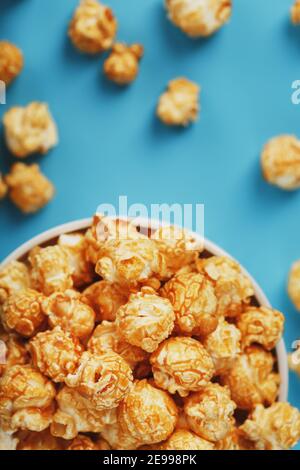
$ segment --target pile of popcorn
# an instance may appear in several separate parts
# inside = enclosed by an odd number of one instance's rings
[[[174,227],[166,227],[147,233],[127,221],[96,215],[90,228],[84,233],[63,234],[53,243],[32,249],[25,260],[11,262],[0,270],[1,365],[0,372],[0,448],[22,450],[53,449],[88,450],[123,449],[202,450],[287,449],[294,446],[300,438],[300,413],[288,404],[278,402],[280,379],[277,369],[275,347],[283,334],[284,316],[276,310],[256,305],[252,283],[236,262],[226,257],[210,256],[189,231]]]

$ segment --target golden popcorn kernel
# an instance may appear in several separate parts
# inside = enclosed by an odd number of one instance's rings
[[[187,430],[178,430],[173,433],[169,439],[160,446],[160,450],[214,450],[214,444],[206,440]]]
[[[152,365],[154,380],[156,385],[172,394],[179,393],[179,395],[185,397],[192,391],[196,391],[200,390],[209,383],[213,376],[214,372],[214,366],[211,358],[200,342],[194,339],[185,337],[177,337],[168,339],[162,343],[156,351],[151,356],[150,361]]]
[[[197,120],[199,109],[199,99],[200,87],[194,83],[184,78],[178,78],[169,82],[167,91],[160,96],[157,108],[157,115],[164,124],[171,126],[186,126]]]
[[[240,409],[251,410],[258,404],[271,405],[277,398],[280,379],[279,374],[273,372],[274,364],[274,358],[272,354],[257,346],[251,346],[246,349],[245,353],[239,356],[236,361],[231,370],[226,373],[222,378],[222,383],[228,386],[230,390],[232,398]]]
[[[130,83],[135,80],[139,72],[139,62],[143,56],[144,50],[142,46],[138,44],[134,44],[130,46],[122,43],[115,43],[113,46],[112,51],[108,58],[104,61],[104,72],[108,79],[109,79],[120,85],[125,85]]]
[[[180,333],[191,335],[208,335],[216,329],[218,323],[217,310],[217,301],[212,283],[201,274],[197,273],[183,273],[175,276],[169,281],[164,286],[161,290],[162,297],[169,299],[173,307],[176,317],[175,321],[176,329],[180,335]]]
[[[292,264],[292,266],[289,274],[288,285],[288,292],[289,296],[297,310],[299,310],[300,312],[300,260],[299,260]]]
[[[65,378],[70,374],[74,374],[79,365],[83,349],[78,340],[69,333],[62,331],[60,327],[57,327],[52,330],[43,332],[38,334],[31,340],[29,349],[32,357],[33,364],[40,372],[49,377],[55,382],[64,382]]]
[[[297,443],[300,438],[300,411],[287,403],[276,402],[270,408],[265,408],[261,405],[258,404],[250,416],[240,428],[240,430],[245,438],[252,441],[256,450],[287,450],[293,447]]]
[[[281,338],[283,333],[284,321],[284,315],[277,310],[265,307],[248,307],[241,315],[238,319],[237,325],[242,335],[242,344],[244,348],[254,343],[257,343],[261,345],[270,352],[275,347]]]
[[[147,287],[143,287],[141,292],[131,295],[127,304],[119,308],[116,317],[116,324],[119,334],[127,342],[135,346],[137,346],[150,353],[156,350],[159,344],[170,335],[174,327],[175,315],[171,303],[166,299],[159,297],[153,289]]]
[[[19,443],[16,450],[30,451],[61,450],[65,450],[65,443],[62,439],[56,438],[50,434],[49,428],[41,432],[20,432],[17,434],[19,439]]]
[[[17,335],[12,333],[8,333],[0,332],[0,376],[4,374],[5,371],[15,365],[26,365],[29,361],[29,355],[26,346],[25,342]]]
[[[4,82],[8,85],[20,74],[23,68],[23,56],[22,52],[18,47],[11,43],[7,41],[0,41],[0,80]]]
[[[12,201],[20,210],[26,214],[34,213],[38,211],[48,204],[50,200],[54,197],[55,189],[52,183],[42,174],[38,165],[37,164],[27,165],[20,163],[16,163],[11,168],[10,173],[6,176],[6,180],[9,190],[9,196]]]
[[[299,25],[300,23],[300,0],[295,0],[295,2],[291,9],[291,20],[294,25]]]
[[[73,233],[71,234],[64,234],[59,237],[58,241],[58,245],[65,248],[68,252],[70,265],[72,266],[73,270],[73,276],[72,274],[73,282],[75,287],[81,287],[86,285],[92,282],[95,276],[93,265],[87,261],[86,251],[87,253],[87,241],[84,235],[77,233]]]
[[[232,0],[166,0],[165,3],[170,20],[186,34],[191,37],[202,37],[210,36],[218,30],[230,19],[232,8]]]
[[[98,450],[98,448],[96,444],[92,439],[87,436],[79,434],[72,442],[68,447],[67,450],[72,451],[93,451]]]
[[[300,342],[299,345],[295,351],[291,354],[289,355],[288,360],[289,364],[289,368],[295,372],[300,376]]]
[[[118,286],[119,285],[112,284],[106,281],[100,281],[90,285],[84,290],[80,301],[87,303],[94,311],[96,315],[96,321],[101,322],[106,320],[111,322],[115,321],[117,310],[128,301],[128,292]]]
[[[109,49],[112,45],[117,31],[117,22],[111,9],[96,0],[81,0],[80,4],[75,12],[69,27],[69,36],[74,46],[82,52],[90,54],[97,54]]]
[[[8,187],[6,183],[2,174],[0,172],[0,200],[4,199],[7,193],[8,189]]]
[[[212,442],[216,442],[225,438],[230,431],[234,423],[233,415],[237,405],[231,400],[229,391],[226,387],[222,387],[218,384],[211,383],[201,391],[191,394],[185,401],[184,409],[190,429],[202,438]]]
[[[24,263],[17,261],[12,261],[0,269],[0,304],[1,306],[9,296],[22,290],[30,287],[30,281],[29,272],[27,267]]]

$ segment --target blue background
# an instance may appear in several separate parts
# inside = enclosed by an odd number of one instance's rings
[[[263,287],[274,306],[283,311],[287,319],[285,337],[288,349],[300,333],[300,316],[291,305],[286,293],[286,279],[291,263],[300,257],[300,192],[286,193],[264,183],[260,174],[259,156],[262,146],[270,137],[282,133],[300,134],[300,107],[291,103],[291,83],[300,77],[300,31],[289,23],[289,10],[292,0],[235,0],[232,21],[211,39],[194,41],[187,38],[166,19],[161,0],[107,0],[119,19],[118,39],[129,42],[141,42],[146,48],[139,79],[130,88],[120,89],[106,81],[102,75],[103,57],[90,58],[79,54],[71,46],[66,34],[68,22],[78,0],[0,0],[0,38],[12,40],[24,50],[26,64],[23,74],[9,89],[6,106],[0,106],[0,115],[11,106],[37,100],[48,102],[59,127],[60,145],[46,156],[28,159],[40,163],[44,172],[57,186],[56,200],[35,216],[23,216],[7,201],[0,204],[0,255],[1,259],[29,238],[55,225],[91,215],[101,202],[117,204],[118,195],[127,195],[129,203],[205,203],[205,235],[239,259]],[[155,117],[155,108],[158,97],[169,80],[182,74],[202,85],[200,122],[188,129],[179,131],[163,127]],[[300,380],[292,374],[290,386],[290,400],[300,408]],[[0,138],[0,171],[7,171],[12,160]]]

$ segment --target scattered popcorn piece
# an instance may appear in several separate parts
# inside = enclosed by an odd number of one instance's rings
[[[22,432],[18,433],[18,437],[21,439],[18,445],[17,450],[30,451],[48,451],[52,450],[59,451],[65,449],[65,444],[63,440],[55,437],[51,435],[49,429],[47,429],[41,432]]]
[[[230,431],[234,423],[233,415],[236,407],[236,405],[230,398],[230,394],[228,389],[217,384],[211,383],[201,391],[191,394],[185,401],[184,410],[191,430],[204,439],[214,442],[224,439]]]
[[[159,347],[151,356],[150,361],[152,365],[154,380],[156,385],[172,394],[179,393],[180,396],[185,397],[192,391],[196,391],[200,390],[207,385],[212,378],[214,373],[214,366],[211,358],[200,342],[194,339],[185,337],[171,338],[163,342]]]
[[[289,296],[296,308],[296,309],[300,311],[300,260],[297,260],[292,266],[289,274],[288,285],[288,292]]]
[[[0,269],[0,304],[1,306],[9,296],[29,287],[30,283],[30,279],[28,270],[27,266],[23,263],[18,261],[12,261]]]
[[[168,440],[160,446],[160,450],[214,450],[214,444],[206,440],[187,430],[179,430],[174,432]]]
[[[209,334],[216,329],[218,322],[216,311],[217,307],[217,301],[212,283],[202,275],[197,273],[183,273],[175,276],[165,284],[161,291],[161,295],[169,300],[173,306],[176,317],[175,324],[178,331],[184,334],[204,336]]]
[[[73,282],[75,287],[81,287],[88,284],[92,282],[95,276],[94,270],[92,264],[87,261],[86,257],[87,245],[87,241],[84,235],[79,233],[74,233],[70,234],[64,234],[59,237],[58,241],[58,245],[65,248],[68,252],[69,256],[69,261],[73,269]]]
[[[81,0],[80,4],[76,10],[69,27],[69,36],[74,46],[82,52],[90,54],[97,54],[109,49],[112,45],[117,31],[117,22],[111,9],[95,0]]]
[[[72,442],[68,447],[67,450],[72,451],[93,451],[98,450],[96,443],[92,441],[92,439],[87,436],[79,434]]]
[[[232,398],[240,409],[251,410],[258,404],[271,405],[277,398],[280,379],[279,375],[273,371],[274,363],[274,358],[272,354],[257,346],[251,346],[246,349],[245,353],[239,356],[231,370],[226,373],[222,378],[222,383],[228,386],[230,390]]]
[[[214,285],[214,289],[218,304],[217,310],[219,315],[223,315],[226,317],[236,317],[250,301],[250,297],[254,295],[254,290],[251,282],[246,275],[244,275],[238,263],[229,258],[220,256],[214,256],[209,258],[197,260],[196,264],[198,271],[207,277]]]
[[[288,359],[289,361],[289,365],[290,369],[297,373],[300,377],[300,341],[299,344],[297,348],[293,353],[289,355]]]
[[[96,321],[101,322],[106,320],[111,322],[115,321],[117,310],[128,301],[128,295],[123,288],[122,290],[119,285],[112,284],[106,281],[100,281],[90,285],[87,289],[84,290],[80,301],[87,303],[94,311],[96,315]]]
[[[18,47],[11,43],[7,41],[0,41],[0,80],[4,82],[8,86],[21,72],[23,68],[23,56],[22,52]]]
[[[160,120],[165,124],[171,126],[186,126],[197,120],[199,109],[199,99],[200,87],[196,84],[184,78],[178,78],[169,82],[167,91],[161,95],[157,109],[157,114]]]
[[[4,431],[0,429],[0,451],[13,451],[17,449],[18,441],[18,439],[13,436],[11,432],[4,432]]]
[[[65,331],[69,332],[76,337],[80,339],[87,338],[93,331],[95,324],[95,314],[92,308],[80,301],[80,294],[76,291],[70,289],[63,292],[57,292],[48,297],[43,301],[42,305],[44,313],[47,315],[49,322],[50,328],[61,327]]]
[[[134,44],[130,46],[122,43],[115,43],[113,46],[112,51],[108,58],[104,61],[104,72],[108,79],[109,79],[120,85],[126,85],[130,83],[135,80],[139,72],[139,62],[143,56],[144,50],[142,46],[138,44]]]
[[[43,332],[36,335],[30,342],[30,349],[33,365],[43,374],[49,377],[55,382],[64,382],[65,378],[70,374],[74,374],[79,365],[83,349],[78,340],[69,333],[62,331],[60,327],[57,327],[52,330]]]
[[[295,2],[291,9],[291,20],[294,25],[299,25],[300,23],[300,0],[295,0]]]
[[[4,199],[7,193],[8,189],[8,187],[1,173],[0,174],[0,200]]]
[[[276,402],[269,408],[265,408],[261,405],[256,406],[256,407],[250,416],[243,425],[239,428],[246,438],[253,442],[256,450],[286,450],[291,448],[297,443],[300,438],[300,412],[287,403]]]
[[[241,333],[234,325],[227,322],[221,317],[217,329],[205,338],[203,342],[203,345],[210,355],[213,361],[215,368],[215,375],[224,374],[232,367],[241,351]]]
[[[53,147],[57,145],[58,141],[58,137],[56,125],[51,115],[46,103],[33,102],[25,107],[13,107],[4,114],[3,120],[6,142],[9,149],[16,157],[23,158],[35,153],[40,153],[45,154]]]
[[[172,22],[190,37],[195,37],[210,36],[218,30],[230,19],[232,8],[232,4],[231,0],[167,0],[165,2],[169,17]]]
[[[175,315],[171,303],[166,299],[159,297],[153,289],[147,287],[143,287],[141,292],[131,295],[127,304],[119,308],[116,317],[116,324],[120,335],[127,342],[135,346],[137,346],[150,353],[156,350],[159,344],[171,334],[174,326]]]
[[[73,270],[69,263],[68,253],[65,248],[56,245],[54,246],[49,246],[44,248],[38,247],[34,248],[29,254],[28,258],[31,266],[31,280],[33,287],[42,292],[46,295],[50,295],[55,292],[62,292],[73,287],[73,282],[72,278]]]
[[[27,289],[19,292],[8,297],[2,306],[0,313],[0,318],[6,331],[14,331],[25,337],[29,337],[34,336],[45,323],[46,318],[43,313],[41,305],[43,296],[42,294],[32,289]]]
[[[16,365],[26,365],[29,361],[29,357],[24,341],[15,334],[1,333],[0,334],[0,376],[8,369]]]
[[[237,325],[242,335],[242,344],[244,348],[254,343],[257,343],[261,345],[266,349],[270,351],[276,346],[283,334],[284,320],[284,315],[277,310],[265,307],[248,307],[241,315],[238,319]]]
[[[50,200],[54,197],[55,189],[52,183],[42,174],[38,165],[37,164],[27,165],[20,163],[16,163],[11,168],[10,173],[6,176],[6,180],[9,190],[9,196],[12,201],[20,210],[26,214],[34,213],[38,211],[48,204]]]

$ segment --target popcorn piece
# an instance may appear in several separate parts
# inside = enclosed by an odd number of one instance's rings
[[[204,439],[215,442],[225,438],[230,431],[234,423],[234,419],[233,416],[236,405],[230,398],[230,394],[228,389],[217,384],[213,384],[211,383],[200,392],[193,393],[186,399],[184,409],[191,430]]]
[[[291,354],[290,354],[288,359],[289,361],[289,365],[290,369],[297,373],[300,377],[300,344],[299,342],[298,348]]]
[[[178,392],[180,396],[186,397],[192,391],[198,391],[209,383],[214,373],[214,366],[211,358],[200,342],[192,338],[180,337],[171,338],[163,342],[155,352],[151,356],[150,361],[152,365],[153,374],[156,385],[172,394]]]
[[[51,435],[49,429],[44,430],[46,431],[38,432],[22,432],[18,433],[19,438],[20,436],[20,441],[18,445],[17,450],[30,451],[34,451],[65,450],[65,444],[63,440],[55,437]]]
[[[298,260],[292,265],[289,276],[288,283],[288,292],[289,296],[296,308],[296,309],[300,311],[300,260]]]
[[[97,449],[100,450],[111,450],[110,446],[109,445],[104,439],[100,438],[99,438],[96,443],[97,445]]]
[[[0,429],[0,451],[13,451],[17,449],[18,441],[18,439],[14,437],[13,436],[11,432],[4,432],[4,431]]]
[[[214,444],[204,439],[189,431],[185,430],[178,430],[180,431],[175,431],[167,441],[161,445],[160,449],[163,450],[214,450]]]
[[[279,402],[274,404],[269,408],[265,409],[262,405],[258,405],[254,410],[252,414],[240,428],[241,431],[246,438],[253,442],[256,450],[287,450],[293,447],[297,443],[300,438],[300,412],[287,403],[281,403]]]
[[[230,19],[232,7],[232,3],[231,0],[166,0],[166,6],[170,20],[178,27],[190,37],[194,37],[210,36],[218,30]]]
[[[143,55],[144,50],[142,46],[138,44],[134,44],[130,46],[120,43],[116,43],[113,47],[111,53],[104,63],[104,72],[108,79],[109,79],[120,85],[125,85],[130,83],[135,80],[139,72],[139,62]]]
[[[73,233],[71,234],[64,234],[59,237],[58,241],[58,245],[65,248],[68,252],[70,265],[72,266],[73,270],[73,282],[75,287],[79,287],[83,286],[92,282],[95,274],[92,264],[86,260],[87,242],[85,236],[79,233]]]
[[[233,427],[231,431],[224,439],[217,442],[216,445],[216,450],[236,451],[247,450],[253,450],[253,444],[244,437],[238,428],[234,427]]]
[[[49,377],[55,382],[64,382],[65,378],[70,374],[74,374],[79,365],[83,349],[78,340],[71,335],[70,333],[62,331],[60,327],[56,327],[51,331],[47,331],[37,334],[30,343],[30,352],[32,357],[33,365],[39,369],[41,373]]]
[[[178,78],[169,82],[167,91],[161,95],[157,109],[157,114],[160,120],[165,124],[171,126],[186,126],[197,120],[199,109],[199,99],[200,87],[196,84],[184,78]]]
[[[72,442],[68,447],[67,450],[72,451],[93,451],[98,450],[96,443],[91,440],[88,436],[82,435],[79,434]]]
[[[9,174],[6,176],[6,180],[9,190],[9,196],[12,201],[23,213],[27,214],[34,213],[38,211],[48,204],[50,200],[54,197],[55,189],[52,183],[41,173],[38,164],[27,165],[20,163],[15,163],[12,167]]]
[[[83,339],[89,336],[93,331],[95,324],[95,314],[91,307],[80,301],[80,294],[77,292],[70,289],[65,291],[64,293],[60,292],[54,293],[43,301],[43,310],[48,317],[49,324],[52,328],[59,326],[65,331],[67,331],[79,339]]]
[[[68,289],[72,288],[73,284],[72,276],[73,270],[69,263],[68,253],[65,248],[55,245],[57,246],[49,246],[45,248],[35,247],[30,253],[28,258],[31,265],[31,281],[34,287],[46,295],[50,295],[55,292],[63,292]]]
[[[18,261],[12,261],[0,269],[0,305],[4,303],[4,302],[9,296],[29,287],[30,283],[30,279],[28,269],[26,265]]]
[[[175,324],[178,331],[184,334],[195,335],[208,335],[216,329],[218,322],[216,310],[217,308],[217,302],[212,283],[202,275],[197,273],[183,273],[175,276],[165,284],[161,291],[162,296],[170,300],[176,316]]]
[[[0,41],[0,80],[4,82],[8,86],[21,72],[23,68],[23,56],[22,52],[18,47],[11,43],[7,41]]]
[[[238,357],[232,369],[222,376],[222,383],[228,386],[231,392],[232,398],[240,409],[251,410],[258,404],[270,405],[276,400],[278,393],[278,388],[280,381],[279,375],[273,371],[274,363],[274,359],[272,354],[264,350],[258,346],[251,346],[246,349],[245,353]]]
[[[196,264],[198,271],[204,275],[214,284],[214,288],[218,303],[218,314],[227,317],[236,317],[250,301],[250,297],[254,295],[254,290],[251,282],[246,275],[244,275],[238,263],[226,257],[213,256],[213,257],[206,259],[199,259]]]
[[[300,0],[295,0],[295,2],[291,9],[291,20],[294,25],[299,25],[300,23]]]
[[[7,185],[1,173],[0,174],[0,200],[4,199],[7,193],[8,189]]]
[[[116,324],[111,322],[104,321],[99,325],[97,326],[93,333],[93,334],[88,343],[88,349],[92,354],[101,355],[111,350],[123,357],[123,358],[133,370],[137,364],[147,360],[148,354],[140,348],[139,348],[128,343],[122,339],[117,330]]]
[[[244,348],[254,343],[257,343],[261,345],[266,349],[270,351],[274,348],[282,336],[284,324],[284,318],[283,314],[276,310],[265,307],[248,307],[239,318],[237,325],[242,335],[242,344]]]
[[[99,322],[106,320],[111,322],[115,320],[117,311],[120,307],[126,303],[128,299],[128,295],[118,285],[112,284],[106,281],[100,281],[91,285],[86,289],[84,291],[81,300],[89,305],[94,311],[96,315],[96,321]]]
[[[1,333],[0,336],[0,376],[8,369],[16,365],[26,365],[29,361],[29,356],[25,345],[21,339],[17,335],[13,334]]]
[[[69,28],[69,36],[74,46],[82,52],[90,54],[96,54],[109,49],[112,45],[117,31],[117,22],[111,9],[95,0],[82,0],[74,15]]]
[[[131,369],[125,360],[119,355],[109,350],[107,353],[100,355],[93,355],[87,351],[82,355],[80,365],[74,375],[69,375],[66,381],[67,385],[76,389],[82,396],[90,401],[92,406],[98,410],[111,409],[117,407],[129,391],[133,379]]]
[[[35,153],[40,153],[45,154],[53,147],[57,145],[58,141],[57,128],[46,103],[32,102],[26,107],[14,107],[5,113],[3,120],[4,125],[6,142],[9,149],[16,157],[23,158]]]
[[[219,320],[218,328],[204,339],[203,344],[206,349],[212,358],[215,368],[215,374],[217,375],[226,373],[234,364],[236,359],[241,351],[240,340],[241,342],[241,333],[234,325],[227,322],[223,318]]]
[[[36,334],[45,322],[46,318],[43,313],[41,305],[43,296],[38,292],[32,289],[26,289],[8,297],[8,298],[4,303],[0,312],[0,317],[4,328],[8,331],[14,331],[25,337],[30,337]]]
[[[5,431],[15,431],[19,429],[40,432],[47,428],[50,424],[52,417],[52,410],[51,406],[55,395],[55,389],[51,382],[30,366],[26,366],[16,365],[6,370],[4,374],[0,379],[0,427]]]
[[[173,329],[175,317],[171,303],[166,299],[161,298],[151,288],[143,287],[141,292],[131,295],[128,303],[118,310],[116,318],[116,324],[120,335],[126,342],[139,347],[148,352],[152,352],[156,350],[159,344],[170,335]]]
[[[105,426],[112,425],[116,422],[116,410],[96,410],[89,401],[83,397],[74,389],[63,387],[58,393],[56,399],[58,405],[58,409],[53,418],[51,426],[51,434],[54,436],[69,440],[76,438],[77,434],[82,432],[87,433],[101,433]]]

